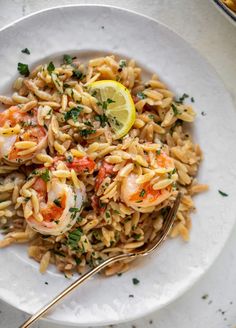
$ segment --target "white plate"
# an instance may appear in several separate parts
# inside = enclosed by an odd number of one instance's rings
[[[229,94],[210,65],[180,37],[166,27],[149,18],[124,10],[102,6],[69,6],[45,11],[32,15],[9,26],[0,32],[0,74],[1,84],[0,93],[10,92],[10,86],[17,74],[17,62],[26,62],[33,66],[42,61],[52,59],[64,53],[75,53],[83,57],[95,55],[95,52],[117,53],[135,59],[148,71],[158,73],[173,90],[180,94],[187,93],[195,98],[195,106],[198,114],[194,128],[195,139],[202,145],[205,156],[199,175],[199,181],[210,184],[210,191],[195,198],[197,212],[192,216],[193,222],[190,243],[185,243],[179,239],[167,241],[160,251],[139,262],[128,272],[120,277],[104,278],[97,276],[82,286],[60,305],[47,317],[51,320],[78,325],[100,325],[108,323],[116,323],[137,318],[164,306],[178,297],[192,285],[210,266],[223,247],[234,223],[236,209],[235,168],[236,156],[235,147],[236,133],[235,129],[236,117]],[[26,256],[26,246],[15,246],[0,251],[0,297],[7,302],[24,311],[33,313],[71,282],[51,268],[44,276],[38,272],[38,265]],[[22,54],[20,50],[27,47],[32,51],[30,56]],[[228,193],[230,197],[222,197],[218,192],[218,188]],[[134,276],[140,280],[140,284],[135,286],[131,283]],[[207,116],[200,115],[203,110]],[[129,298],[132,293],[135,298]]]

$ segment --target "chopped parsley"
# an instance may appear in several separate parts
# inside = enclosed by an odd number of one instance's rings
[[[127,66],[126,62],[127,61],[123,59],[119,61],[119,68],[121,68],[122,70],[122,68]]]
[[[171,179],[173,174],[177,173],[176,172],[176,168],[175,168],[170,172],[168,172],[168,178]]]
[[[42,172],[40,176],[43,180],[43,181],[47,182],[50,181],[50,174],[48,169],[47,169],[43,172]]]
[[[185,93],[178,99],[180,100],[176,101],[180,104],[184,104],[183,103],[186,98],[189,98],[189,95]]]
[[[218,190],[219,194],[223,196],[223,197],[227,197],[230,196],[226,193],[220,190]]]
[[[139,195],[139,197],[144,197],[145,193],[146,193],[145,189],[142,189]]]
[[[101,102],[97,102],[97,105],[102,107],[102,109],[107,109],[107,106],[112,103],[115,103],[115,101],[109,98],[107,98],[107,100],[102,102],[101,104]]]
[[[203,110],[201,113],[202,116],[206,116],[207,115]]]
[[[160,155],[161,153],[161,149],[160,149],[156,151],[157,155]]]
[[[148,97],[142,92],[139,92],[138,91],[137,96],[139,99],[144,99]]]
[[[27,64],[19,63],[18,62],[18,66],[17,68],[20,74],[26,77],[28,77],[30,73],[29,69]]]
[[[66,158],[67,162],[72,163],[73,161],[73,157],[70,153]]]
[[[86,121],[83,122],[83,123],[88,126],[93,127],[92,123],[88,120]]]
[[[94,97],[97,95],[97,91],[95,90],[94,90],[91,95]]]
[[[82,228],[77,228],[77,229],[73,231],[70,234],[69,232],[68,238],[68,242],[67,240],[69,247],[70,245],[70,248],[75,250],[76,249],[78,248],[78,242],[80,241],[81,237],[83,234],[82,230],[80,229]]]
[[[55,69],[55,67],[52,61],[48,64],[47,69],[47,70],[50,75]]]
[[[190,99],[193,104],[195,101],[194,97],[191,97]]]
[[[119,277],[122,276],[122,273],[117,273],[118,278]]]
[[[37,175],[38,174],[38,170],[36,169],[32,171],[31,174],[32,175]]]
[[[58,198],[53,201],[56,206],[60,208],[62,207],[61,204],[61,200]]]
[[[82,260],[79,258],[75,258],[75,261],[77,265],[81,264]]]
[[[108,104],[115,103],[115,101],[109,98],[108,97],[107,102]]]
[[[64,54],[63,58],[64,64],[68,64],[68,65],[72,64],[73,60],[73,58],[69,55],[68,54]]]
[[[133,294],[129,294],[129,298],[134,298],[134,295]]]
[[[49,282],[45,281],[45,285],[48,285],[48,283]]]
[[[173,111],[175,117],[176,116],[179,114],[180,114],[180,113],[177,107],[173,104],[171,104],[171,107]]]
[[[67,120],[71,119],[76,123],[78,119],[78,117],[80,113],[83,109],[81,106],[76,106],[78,107],[75,107],[71,109],[67,112],[65,113],[64,117],[65,121],[69,121]]]
[[[79,210],[79,208],[75,207],[71,207],[69,210],[69,212],[74,213],[74,212],[78,212]]]
[[[109,212],[106,212],[105,214],[106,218],[110,218],[111,216]]]
[[[81,209],[76,207],[71,207],[70,209],[69,207],[69,212],[72,213],[71,216],[72,221],[74,218],[75,220],[76,215],[80,212]]]
[[[136,285],[140,283],[140,282],[137,278],[133,278],[132,281],[134,285]]]
[[[92,134],[96,132],[96,130],[92,129],[84,129],[80,131],[80,135],[85,138],[89,136],[88,135]]]
[[[100,121],[101,126],[104,127],[105,127],[105,126],[108,121],[108,119],[106,115],[104,114],[100,115],[97,115],[94,117],[96,121]]]
[[[77,78],[79,80],[83,79],[84,75],[83,74],[79,69],[75,69],[74,71],[73,69],[73,75],[72,76]]]
[[[134,234],[133,237],[135,240],[139,240],[141,236],[141,234]]]
[[[208,298],[210,296],[208,294],[204,294],[202,297],[203,300],[204,298],[204,300]]]
[[[30,50],[27,48],[25,48],[20,51],[25,54],[30,55]]]

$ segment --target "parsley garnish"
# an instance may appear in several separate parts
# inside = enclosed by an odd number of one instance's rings
[[[218,190],[219,194],[223,196],[223,197],[227,197],[230,196],[226,193],[220,190]]]
[[[27,64],[19,63],[18,62],[18,66],[17,68],[20,74],[26,77],[28,77],[30,73],[29,70],[28,66]]]
[[[50,177],[49,170],[47,169],[42,173],[41,173],[40,177],[46,182],[50,181]]]
[[[181,104],[183,104],[184,100],[187,98],[189,98],[189,95],[185,93],[178,99],[180,100],[176,101]]]
[[[50,75],[55,69],[55,67],[52,61],[48,64],[47,69]]]
[[[100,121],[101,126],[104,127],[105,127],[105,126],[108,121],[108,120],[105,114],[101,114],[103,115],[97,115],[93,118],[95,118],[95,120]]]
[[[30,50],[27,48],[23,49],[20,51],[25,54],[30,55]]]
[[[208,298],[209,295],[208,294],[204,294],[202,297],[203,300],[204,298],[204,300]]]
[[[60,208],[61,208],[61,200],[58,198],[53,201],[56,206]]]
[[[180,114],[180,113],[177,107],[173,104],[171,104],[171,107],[173,111],[175,117],[176,116],[179,114]]]
[[[80,135],[85,138],[89,136],[88,135],[92,134],[96,132],[96,130],[90,129],[85,129],[80,131]]]
[[[77,265],[81,264],[82,260],[79,258],[75,258],[75,260]]]
[[[134,285],[136,285],[140,283],[140,282],[137,278],[133,278],[132,281]]]
[[[142,234],[135,234],[134,233],[133,238],[136,240],[140,239],[141,235]]]
[[[73,60],[73,59],[70,55],[66,54],[63,56],[64,65],[65,64],[70,64],[68,65],[72,64]]]
[[[122,276],[122,273],[117,273],[118,278],[119,277]]]
[[[144,99],[148,97],[142,92],[139,92],[138,91],[137,96],[139,99]]]
[[[115,101],[109,98],[108,97],[107,102],[108,104],[113,103],[115,103]]]
[[[66,158],[66,160],[70,163],[74,162],[73,161],[73,156],[69,154]]]
[[[160,149],[156,151],[157,155],[160,155],[161,153],[161,149]]]
[[[73,71],[73,77],[75,77],[79,80],[80,80],[85,76],[83,74],[80,70],[76,69],[74,70]]]
[[[69,245],[71,249],[77,249],[78,247],[78,242],[80,241],[81,237],[83,234],[82,230],[80,229],[82,228],[77,228],[77,229],[73,231],[70,234],[69,232],[68,239],[68,245]]]
[[[127,60],[123,60],[123,59],[119,61],[119,67],[122,68],[127,66],[126,61]]]
[[[142,189],[139,195],[139,197],[144,197],[145,193],[146,193],[145,189]]]
[[[190,99],[193,104],[195,101],[194,97],[190,97],[192,98]]]
[[[110,218],[110,213],[108,212],[105,213],[106,218]]]
[[[72,108],[72,109],[65,113],[64,117],[65,121],[69,121],[67,120],[71,119],[76,123],[78,119],[78,117],[83,108],[80,106],[79,106]]]
[[[93,127],[92,123],[88,120],[86,121],[83,122],[83,123],[88,126]]]
[[[80,211],[79,210],[79,208],[75,207],[71,208],[70,207],[69,212],[71,212],[72,213]]]

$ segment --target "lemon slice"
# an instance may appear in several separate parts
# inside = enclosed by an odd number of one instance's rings
[[[90,94],[97,98],[99,106],[102,107],[110,125],[114,133],[113,138],[118,139],[122,137],[128,133],[132,126],[135,120],[136,114],[135,108],[130,92],[121,83],[111,80],[102,80],[91,83],[88,87]]]

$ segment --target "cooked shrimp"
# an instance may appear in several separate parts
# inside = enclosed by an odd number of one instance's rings
[[[174,164],[173,160],[169,157],[163,152],[156,157],[157,168],[153,170],[154,174],[152,178],[146,182],[140,182],[143,179],[135,173],[130,173],[127,177],[123,179],[121,186],[121,198],[127,205],[132,207],[138,210],[138,208],[144,208],[158,205],[168,198],[169,198],[172,192],[172,185],[175,180],[177,175],[175,172]]]
[[[91,174],[94,171],[96,164],[93,160],[86,156],[85,156],[81,158],[74,158],[72,162],[67,162],[66,165],[69,169],[74,169],[77,174],[82,173],[86,173],[86,172]]]
[[[32,194],[31,199],[32,209],[33,207],[32,214],[28,217],[26,210],[27,203],[23,205],[25,219],[32,228],[42,234],[49,235],[59,235],[71,229],[71,227],[75,224],[77,217],[81,212],[83,203],[86,195],[83,183],[80,184],[80,188],[76,188],[70,184],[66,183],[55,177],[50,179],[51,172],[47,169],[40,169],[36,171],[37,176],[36,179],[30,190]],[[37,197],[39,203],[34,204],[34,197]]]
[[[0,159],[3,158],[10,162],[22,164],[28,160],[33,158],[35,154],[47,146],[47,130],[42,126],[38,125],[37,114],[37,110],[38,109],[34,108],[27,112],[22,112],[18,106],[13,106],[0,113]]]

